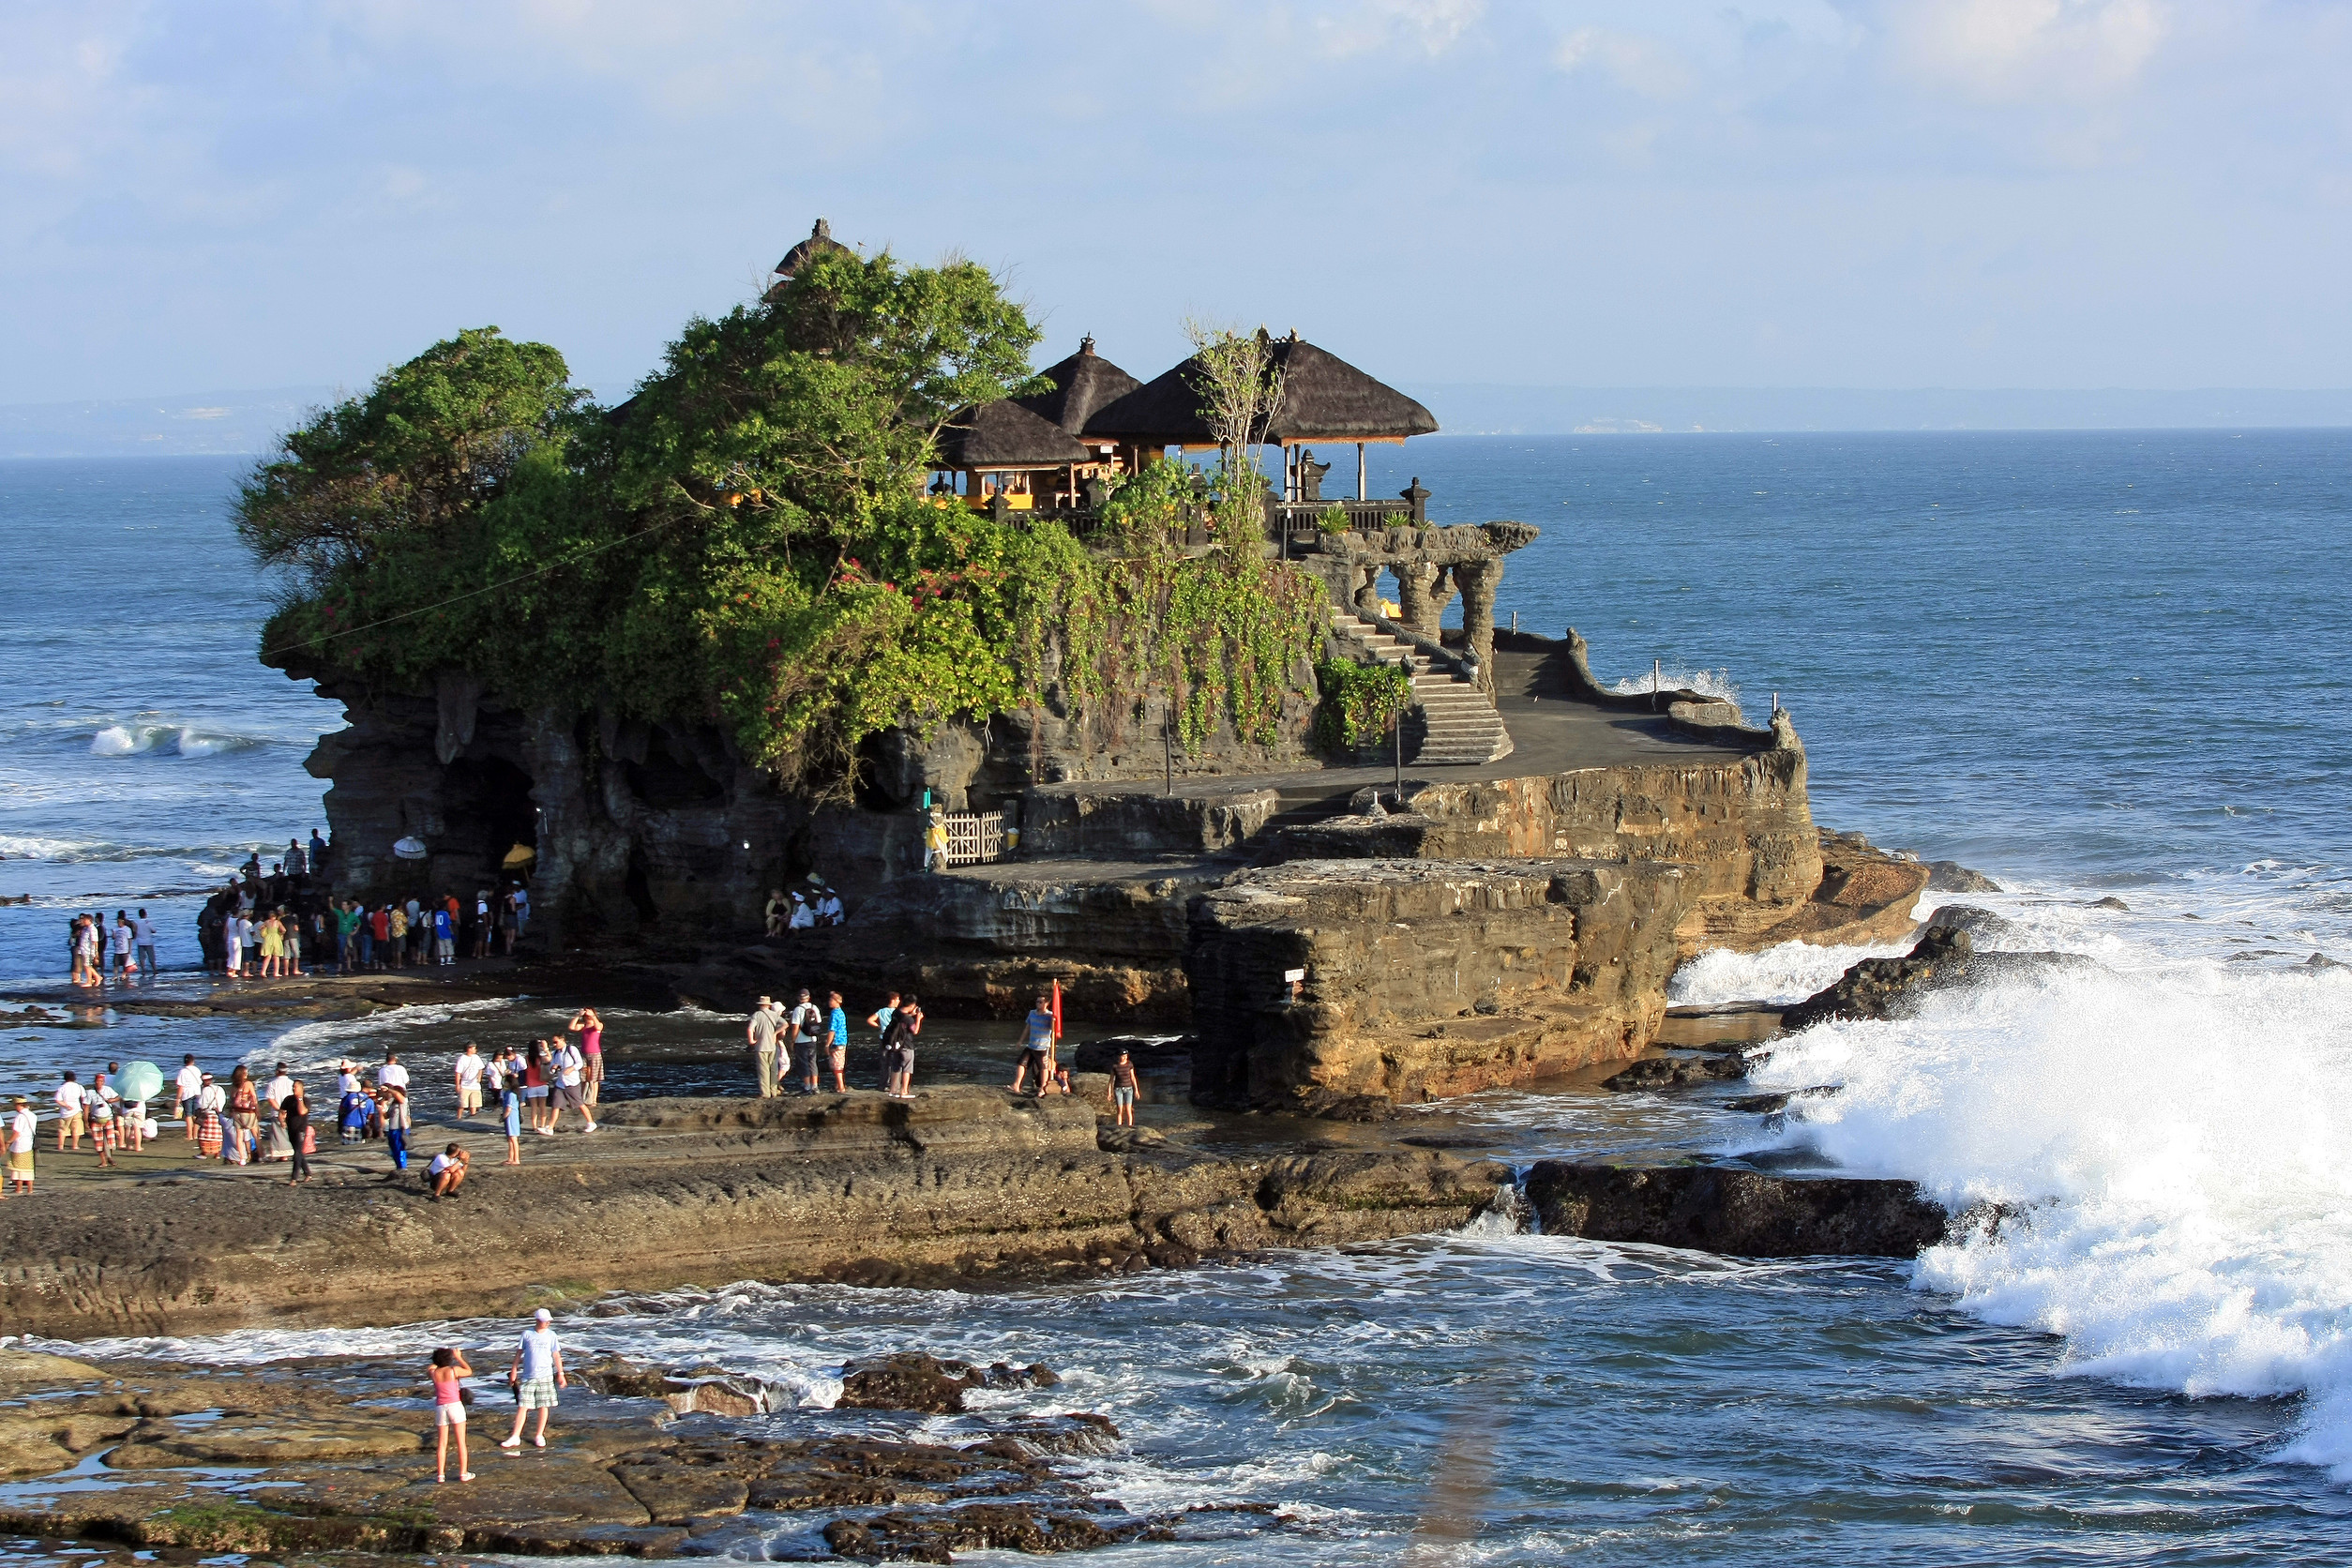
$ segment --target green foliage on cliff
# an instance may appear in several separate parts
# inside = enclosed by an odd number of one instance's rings
[[[1316,666],[1316,677],[1322,696],[1315,716],[1317,744],[1329,751],[1351,749],[1388,735],[1412,703],[1411,675],[1401,666],[1368,664],[1349,660],[1321,660]]]
[[[1293,671],[1317,645],[1320,589],[1259,555],[1259,475],[1206,482],[1178,464],[1154,465],[1119,488],[1103,535],[1083,546],[1058,523],[998,520],[923,493],[938,430],[955,408],[1021,391],[1037,331],[984,269],[957,260],[931,268],[828,252],[769,298],[686,326],[656,372],[616,410],[589,408],[553,349],[475,329],[435,346],[291,434],[240,491],[237,528],[260,560],[286,569],[287,589],[263,637],[265,660],[397,689],[424,689],[442,670],[468,669],[512,701],[725,728],[746,756],[792,780],[836,787],[851,776],[861,739],[898,722],[1001,712],[1062,692],[1106,705],[1132,702],[1153,681],[1179,691],[1187,746],[1227,719],[1244,738],[1270,739]],[[1204,519],[1215,548],[1186,550],[1193,520]]]

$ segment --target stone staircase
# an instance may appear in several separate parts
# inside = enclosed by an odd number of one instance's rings
[[[1410,759],[1424,765],[1481,764],[1500,760],[1513,752],[1513,742],[1490,698],[1482,688],[1449,667],[1438,667],[1425,652],[1391,635],[1349,611],[1334,606],[1330,620],[1335,635],[1363,648],[1371,656],[1391,666],[1403,659],[1410,661],[1416,710],[1421,719],[1421,741]]]

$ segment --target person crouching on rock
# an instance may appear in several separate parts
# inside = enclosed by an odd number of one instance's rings
[[[521,1335],[507,1377],[516,1395],[516,1414],[512,1433],[499,1445],[505,1450],[520,1447],[524,1426],[532,1410],[538,1410],[537,1427],[533,1439],[535,1446],[545,1448],[548,1420],[558,1400],[557,1390],[566,1383],[560,1345],[551,1328],[551,1313],[542,1306],[535,1314],[534,1326]]]
[[[460,1349],[445,1346],[432,1351],[430,1368],[436,1408],[436,1484],[445,1483],[447,1453],[454,1434],[460,1482],[470,1482],[476,1478],[468,1467],[466,1415],[461,1380],[475,1373]]]
[[[438,1199],[453,1195],[462,1184],[468,1172],[470,1155],[457,1142],[452,1142],[430,1163],[428,1171],[431,1199]]]

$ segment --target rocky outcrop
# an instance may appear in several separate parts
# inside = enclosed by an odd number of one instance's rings
[[[1637,1056],[1657,1030],[1689,883],[1681,867],[1549,860],[1475,862],[1371,860],[1298,862],[1244,872],[1193,900],[1185,960],[1199,1043],[1194,1051],[1194,1097],[1205,1103],[1292,1108],[1359,1096],[1410,1102],[1549,1076],[1591,1063]]]
[[[267,1365],[223,1374],[141,1361],[7,1380],[42,1413],[0,1417],[0,1453],[29,1484],[0,1499],[0,1535],[119,1545],[167,1561],[253,1556],[281,1560],[415,1562],[421,1554],[758,1558],[774,1518],[740,1518],[788,1512],[840,1556],[947,1562],[954,1552],[995,1547],[1047,1554],[1170,1536],[1169,1522],[1093,1495],[1056,1462],[1063,1455],[1117,1453],[1123,1438],[1112,1419],[1091,1411],[982,1419],[914,1439],[876,1434],[857,1418],[811,1430],[823,1412],[805,1411],[790,1430],[701,1413],[680,1421],[664,1403],[572,1382],[544,1449],[504,1459],[487,1453],[494,1421],[477,1409],[472,1441],[479,1481],[435,1483],[431,1419],[417,1420],[425,1391],[416,1365],[341,1356],[325,1364]],[[70,1484],[45,1489],[36,1479],[96,1460]],[[38,1426],[38,1441],[12,1442],[10,1433]]]
[[[943,1360],[925,1352],[904,1351],[850,1363],[844,1369],[837,1408],[911,1410],[935,1414],[961,1414],[965,1410],[964,1394],[972,1389],[1044,1388],[1059,1385],[1059,1376],[1041,1363],[1018,1369],[1000,1361],[986,1368],[959,1360]]]
[[[1980,952],[1969,931],[1955,925],[1932,924],[1909,953],[1900,957],[1863,959],[1852,966],[1832,986],[1783,1012],[1784,1027],[1794,1032],[1832,1018],[1887,1019],[1913,1016],[1927,995],[1966,986],[2086,972],[2098,967],[2085,956],[2052,952]]]
[[[362,1324],[501,1314],[619,1289],[659,1289],[747,1279],[946,1284],[1071,1271],[1107,1273],[1189,1263],[1209,1253],[1365,1241],[1459,1225],[1491,1202],[1508,1169],[1417,1150],[1342,1160],[1309,1153],[1284,1159],[1219,1159],[1173,1143],[1137,1143],[1115,1154],[1099,1147],[1094,1103],[1017,1098],[995,1090],[945,1088],[901,1103],[870,1093],[765,1101],[640,1101],[605,1107],[597,1160],[482,1168],[455,1198],[431,1203],[414,1185],[307,1186],[186,1180],[91,1187],[68,1204],[0,1204],[0,1313],[16,1332],[68,1338],[121,1334],[216,1332],[256,1322]]]
[[[1530,1169],[1524,1190],[1546,1234],[1670,1246],[1738,1256],[1779,1258],[1822,1255],[1908,1257],[1944,1238],[1950,1221],[1946,1212],[1906,1181],[1824,1177],[1785,1177],[1735,1167],[1699,1166],[1644,1168],[1544,1161]]]

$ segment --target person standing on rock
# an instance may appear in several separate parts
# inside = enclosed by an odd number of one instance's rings
[[[1115,1126],[1129,1127],[1135,1125],[1135,1106],[1139,1087],[1136,1069],[1127,1051],[1121,1050],[1110,1076],[1110,1086],[1108,1096],[1114,1109]]]
[[[414,1124],[405,1087],[385,1082],[380,1074],[378,1098],[386,1146],[396,1171],[405,1171],[408,1166],[407,1137]]]
[[[499,1077],[500,1111],[506,1146],[505,1166],[520,1166],[520,1139],[522,1096],[522,1067],[516,1059],[510,1056],[504,1060]]]
[[[476,1476],[470,1470],[466,1445],[467,1421],[461,1380],[475,1373],[460,1349],[445,1346],[431,1352],[430,1371],[435,1400],[436,1421],[436,1484],[445,1484],[447,1452],[454,1435],[460,1483],[472,1482]]]
[[[778,1091],[777,1061],[777,1018],[771,997],[761,995],[747,1022],[746,1038],[754,1052],[761,1097],[775,1097]]]
[[[312,1174],[308,1157],[315,1148],[315,1135],[306,1091],[299,1081],[294,1081],[279,1107],[279,1119],[291,1146],[290,1185],[310,1181]]]
[[[923,1013],[917,997],[911,995],[894,1008],[884,1033],[885,1093],[894,1098],[911,1099],[916,1037],[922,1025]]]
[[[868,1027],[877,1031],[883,1090],[887,1093],[892,1084],[891,1048],[888,1038],[891,1021],[900,1004],[900,993],[892,992],[885,1004],[870,1014],[866,1021]]]
[[[1016,1077],[1008,1091],[1015,1093],[1022,1093],[1024,1080],[1033,1077],[1034,1086],[1030,1093],[1041,1094],[1048,1091],[1049,1060],[1053,1036],[1053,1020],[1048,995],[1040,993],[1024,1022],[1022,1036],[1023,1051],[1017,1066]]]
[[[467,1120],[482,1108],[483,1079],[485,1063],[475,1044],[470,1041],[455,1063],[454,1074],[457,1101],[457,1113],[460,1120]]]
[[[524,1426],[532,1410],[539,1412],[533,1444],[544,1449],[548,1421],[558,1401],[558,1390],[567,1384],[560,1345],[551,1327],[551,1314],[543,1306],[535,1313],[533,1327],[521,1335],[508,1377],[516,1396],[516,1413],[512,1433],[500,1443],[501,1449],[518,1449],[521,1444]]]
[[[144,909],[140,908],[133,922],[134,944],[138,970],[152,980],[158,968],[156,936],[156,926]]]
[[[15,1196],[30,1196],[35,1179],[35,1142],[37,1128],[37,1117],[24,1096],[13,1096],[13,1112],[9,1120],[8,1183],[15,1188]]]
[[[566,1108],[578,1111],[583,1123],[582,1133],[592,1133],[598,1129],[593,1116],[587,1109],[584,1095],[584,1059],[579,1048],[566,1038],[557,1040],[553,1059],[555,1078],[549,1125],[550,1131],[560,1124],[560,1117]]]
[[[832,1075],[836,1093],[846,1093],[845,1074],[849,1038],[849,1028],[840,992],[828,992],[827,1015],[823,1046]]]
[[[184,1063],[173,1079],[174,1098],[172,1115],[175,1119],[183,1119],[188,1141],[192,1144],[197,1138],[197,1124],[194,1113],[194,1104],[203,1088],[205,1078],[193,1053],[184,1053]]]
[[[58,1109],[56,1120],[58,1153],[66,1153],[69,1135],[73,1150],[78,1153],[85,1129],[84,1110],[86,1093],[72,1070],[67,1070],[53,1097]]]
[[[605,1072],[602,1040],[604,1033],[600,1018],[593,1008],[581,1008],[567,1024],[567,1032],[580,1035],[579,1045],[584,1062],[583,1081],[585,1106],[597,1106]]]
[[[823,1020],[822,1012],[812,1001],[808,989],[800,989],[789,1019],[792,1049],[802,1063],[805,1093],[812,1096],[819,1092],[819,1039]]]

